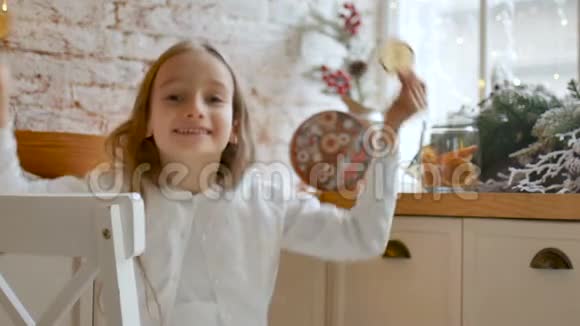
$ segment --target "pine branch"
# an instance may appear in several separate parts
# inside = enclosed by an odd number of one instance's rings
[[[573,98],[580,100],[580,89],[577,82],[573,79],[568,83],[568,87],[567,88],[568,90],[571,94]]]
[[[520,87],[509,86],[495,90],[488,99],[479,104],[482,106],[481,112],[477,119],[477,123],[480,133],[482,173],[483,178],[492,178],[508,164],[512,165],[509,161],[509,155],[538,141],[538,140],[531,132],[534,125],[540,116],[545,112],[561,104],[553,94],[542,88],[527,85]]]

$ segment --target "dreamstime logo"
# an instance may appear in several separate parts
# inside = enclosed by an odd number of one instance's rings
[[[390,127],[379,124],[374,124],[369,126],[362,135],[363,148],[366,154],[374,158],[384,157],[389,154],[393,154],[398,151],[399,141],[397,133]]]
[[[210,164],[204,167],[198,177],[198,184],[203,190],[201,194],[209,200],[231,200],[236,196],[243,200],[261,199],[269,201],[277,198],[281,200],[292,200],[306,195],[296,191],[299,180],[292,167],[282,162],[257,162],[244,175],[235,191],[224,191],[224,187],[215,183],[217,164]],[[365,192],[371,192],[371,197],[379,201],[397,191],[397,182],[403,179],[397,180],[398,172],[404,172],[406,164],[389,158],[383,159],[376,159],[365,169],[365,164],[347,164],[339,158],[336,175],[337,185],[336,193],[348,200],[353,200]],[[128,184],[132,185],[133,189],[139,189],[142,184],[145,173],[151,170],[150,164],[141,164],[134,171],[129,179],[125,178],[123,168],[111,169],[111,165],[107,164],[99,167],[89,174],[89,188],[95,197],[105,200],[113,200],[117,196],[123,193],[129,192]],[[158,175],[156,184],[164,197],[169,200],[178,201],[191,199],[192,193],[179,187],[181,183],[189,174],[188,166],[178,163],[172,163],[166,165]],[[439,169],[432,169],[428,172],[432,177],[431,187],[445,187],[447,191],[455,194],[463,200],[477,200],[477,193],[468,191],[460,186],[442,186]],[[355,187],[347,187],[344,181],[346,173],[366,171],[366,178]],[[464,166],[459,166],[453,172],[452,185],[460,185],[466,173],[473,173]],[[425,193],[419,184],[413,193],[418,199],[426,195],[432,195],[436,201],[441,197],[437,191]],[[320,180],[322,176],[313,169],[310,177],[311,183]],[[231,173],[225,172],[224,185],[232,184],[233,180]],[[401,184],[398,190],[405,186]]]
[[[336,179],[336,192],[348,200],[354,200],[363,193],[371,192],[370,196],[378,201],[397,191],[397,173],[404,170],[402,162],[397,160],[398,140],[396,132],[380,124],[369,126],[361,136],[362,148],[370,159],[371,164],[352,162],[344,155],[337,155],[335,164],[321,162],[313,166],[308,177],[308,184],[313,185],[331,178]],[[233,188],[234,176],[231,171],[217,163],[208,164],[199,171],[194,183],[202,190],[201,195],[211,200],[230,200],[237,198],[248,200],[259,198],[266,200],[291,200],[306,195],[297,191],[297,185],[301,182],[291,166],[279,161],[254,163],[240,178],[240,182],[234,190],[225,191]],[[130,174],[123,168],[123,151],[117,151],[118,160],[115,164],[103,163],[93,170],[88,177],[89,189],[98,199],[111,200],[122,193],[130,192],[130,189],[141,189],[146,173],[153,169],[149,163],[140,164]],[[179,163],[171,163],[166,165],[156,174],[157,180],[152,180],[166,199],[176,201],[192,199],[192,193],[179,186],[190,177],[190,171],[187,165]],[[353,187],[352,182],[348,188],[345,176],[351,172],[359,175],[366,174],[366,178]],[[465,167],[459,166],[453,173],[452,184],[458,184],[467,171]],[[434,167],[428,169],[436,185],[441,183],[440,169]],[[464,199],[475,199],[472,194],[465,193],[462,188],[454,188],[454,192]],[[222,182],[218,185],[217,180],[218,170]]]

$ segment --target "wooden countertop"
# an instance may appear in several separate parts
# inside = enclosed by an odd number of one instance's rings
[[[426,193],[407,193],[399,195],[395,215],[400,216],[441,216],[464,217],[482,217],[528,219],[569,220],[575,220],[580,221],[580,194],[534,194],[512,193],[466,193],[448,194]]]

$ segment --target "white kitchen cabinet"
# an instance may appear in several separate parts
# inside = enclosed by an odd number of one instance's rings
[[[313,301],[321,293],[320,284],[320,269],[303,263],[297,271],[291,264],[302,262],[286,260],[282,267],[283,283],[291,286],[278,287],[277,297],[293,299],[274,307],[278,316],[289,316],[285,322],[271,325],[313,325],[313,316],[326,315],[325,323],[316,325],[337,326],[420,326],[425,325],[462,326],[563,326],[580,325],[580,222],[572,221],[485,218],[395,217],[390,241],[398,240],[408,248],[411,258],[379,258],[364,262],[344,264],[331,264],[326,279],[326,297],[317,302]],[[305,273],[309,270],[313,276],[305,280]],[[317,312],[322,302],[324,313]],[[553,269],[556,265],[564,269]]]
[[[281,255],[281,259],[275,293],[270,307],[269,318],[269,326],[321,326],[325,324],[326,272],[326,265],[324,262],[308,257],[285,252]]]
[[[462,220],[457,218],[395,217],[390,241],[398,240],[406,246],[410,253],[410,258],[379,258],[366,262],[335,265],[331,274],[334,284],[330,290],[332,297],[330,301],[331,319],[327,325],[338,326],[350,326],[354,325],[377,326],[459,326],[461,322],[461,270]]]
[[[464,219],[464,243],[463,262],[464,266],[463,311],[463,326],[546,326],[563,326],[580,325],[580,224],[570,222],[487,219]],[[547,253],[544,260],[548,265],[565,261],[564,254],[570,261],[574,269],[533,269],[530,264],[536,254],[546,248],[554,248],[560,251],[559,255]]]

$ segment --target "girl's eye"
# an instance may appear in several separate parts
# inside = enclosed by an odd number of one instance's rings
[[[224,102],[223,101],[220,97],[216,96],[210,96],[209,98],[209,102],[212,103],[216,104]]]
[[[166,100],[173,102],[179,102],[183,101],[184,97],[181,95],[173,94],[166,96]]]

